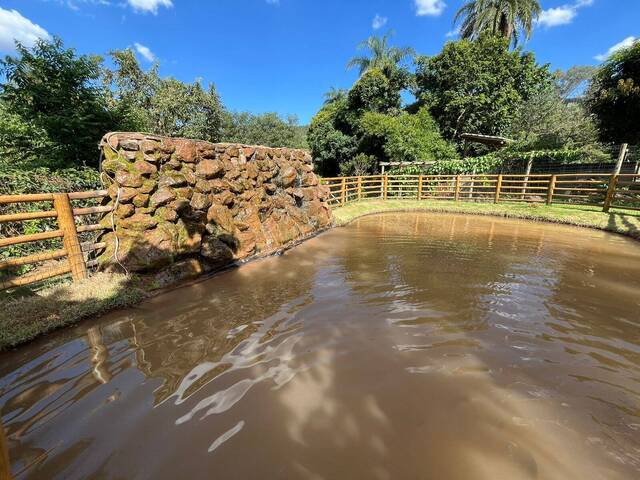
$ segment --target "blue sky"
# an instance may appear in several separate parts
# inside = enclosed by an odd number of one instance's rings
[[[463,0],[201,0],[0,0],[0,52],[8,53],[15,37],[28,44],[38,37],[57,35],[80,52],[106,54],[110,49],[137,48],[142,64],[148,66],[153,59],[161,61],[161,74],[174,76],[184,81],[192,81],[196,78],[214,82],[226,106],[233,110],[246,110],[257,113],[273,111],[283,114],[295,114],[306,124],[322,104],[322,96],[331,86],[347,88],[356,80],[356,72],[345,71],[345,64],[356,52],[355,45],[370,35],[393,29],[396,33],[393,41],[400,46],[411,46],[422,54],[436,54],[445,42],[455,37],[451,20]],[[628,43],[640,35],[640,0],[540,0],[544,12],[526,49],[534,51],[539,62],[565,69],[573,65],[595,64],[617,45]]]

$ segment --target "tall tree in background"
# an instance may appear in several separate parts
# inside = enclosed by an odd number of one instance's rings
[[[157,62],[149,71],[142,70],[132,50],[128,50],[110,52],[115,65],[115,70],[105,70],[104,76],[112,108],[118,111],[130,130],[141,130],[161,135],[190,137],[216,142],[221,140],[224,109],[213,83],[205,89],[197,79],[194,83],[185,83],[170,77],[160,78]]]
[[[66,49],[58,37],[50,41],[40,40],[30,49],[17,42],[15,56],[9,55],[0,61],[0,70],[6,81],[0,85],[0,101],[3,114],[0,123],[0,151],[10,156],[13,161],[52,166],[57,168],[84,165],[97,165],[99,156],[97,146],[102,134],[118,126],[119,118],[109,110],[100,81],[102,60],[99,56],[77,55],[74,49]]]
[[[538,91],[552,83],[552,78],[547,66],[538,66],[532,53],[522,53],[519,49],[511,51],[507,49],[508,40],[485,34],[476,41],[463,40],[447,43],[441,53],[432,57],[419,57],[416,76],[418,104],[427,106],[440,127],[441,132],[446,139],[458,140],[461,133],[475,133],[489,135],[504,135],[520,105]]]
[[[454,23],[461,21],[460,31],[463,39],[478,39],[484,32],[510,40],[508,41],[517,47],[523,33],[526,40],[530,38],[535,20],[539,17],[541,10],[539,0],[467,0],[466,4],[459,9],[454,19]]]
[[[633,45],[615,53],[599,68],[594,77],[587,96],[587,106],[595,116],[600,130],[600,134],[603,141],[620,143],[640,143],[640,80],[640,41],[636,41]]]
[[[371,69],[378,69],[382,71],[389,68],[396,68],[415,54],[414,49],[407,47],[402,48],[389,45],[389,40],[392,34],[388,33],[380,37],[374,35],[363,41],[356,47],[360,50],[368,50],[370,54],[353,57],[347,64],[347,69],[358,68],[360,75]]]

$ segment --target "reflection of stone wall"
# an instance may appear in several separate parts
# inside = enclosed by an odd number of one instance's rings
[[[328,226],[331,222],[331,214],[326,202],[328,191],[320,185],[313,169],[310,155],[302,150],[228,144],[214,144],[202,141],[161,137],[136,133],[117,133],[106,135],[102,142],[103,160],[102,169],[116,181],[109,189],[111,204],[117,204],[114,216],[118,241],[118,260],[131,271],[150,271],[171,264],[181,257],[191,257],[190,267],[200,271],[224,265],[234,260],[272,252],[287,244]],[[100,257],[100,263],[107,268],[114,264],[115,233],[110,232],[101,240],[107,242],[107,249]],[[102,221],[106,226],[111,226],[111,214],[107,214]]]

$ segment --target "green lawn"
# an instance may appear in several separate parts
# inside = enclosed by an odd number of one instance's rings
[[[594,207],[574,205],[553,205],[517,203],[502,203],[498,204],[488,203],[421,200],[366,200],[337,208],[333,211],[336,226],[345,225],[351,221],[364,215],[392,211],[423,211],[489,215],[566,224],[599,229],[626,235],[640,240],[640,213],[620,210],[613,210],[608,213],[602,212],[602,207]]]

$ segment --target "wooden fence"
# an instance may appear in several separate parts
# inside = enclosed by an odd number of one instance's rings
[[[329,205],[333,208],[346,205],[352,202],[369,199],[402,199],[501,202],[522,202],[548,204],[568,204],[598,206],[606,212],[613,208],[640,211],[640,174],[625,174],[615,175],[596,173],[584,174],[476,175],[382,175],[324,178],[321,183],[328,186],[330,191]]]
[[[53,209],[47,210],[0,214],[0,223],[26,222],[39,219],[56,219],[58,229],[21,235],[0,239],[0,248],[56,239],[62,239],[62,248],[11,258],[0,258],[0,272],[24,266],[49,262],[54,264],[50,266],[44,265],[32,272],[0,280],[0,291],[71,273],[74,282],[88,277],[87,269],[95,264],[87,259],[88,253],[104,248],[104,244],[91,242],[81,243],[79,234],[107,229],[98,223],[78,225],[75,218],[112,211],[110,206],[98,206],[74,208],[72,202],[77,200],[102,199],[108,194],[106,190],[80,192],[16,195],[0,195],[0,207],[10,204],[23,204],[35,202],[51,202]],[[56,260],[65,259],[66,261],[51,262]]]

